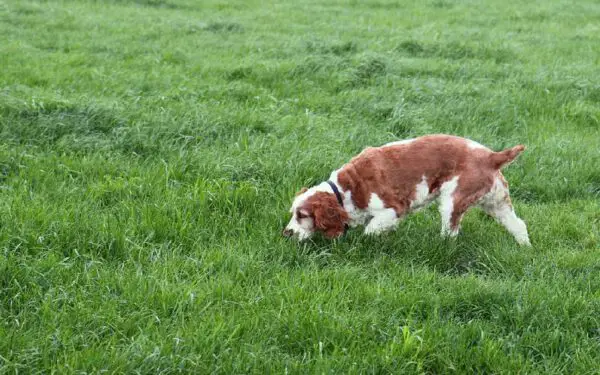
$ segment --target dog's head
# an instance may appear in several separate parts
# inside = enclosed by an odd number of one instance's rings
[[[301,241],[309,238],[316,232],[322,232],[327,238],[334,238],[343,234],[345,225],[349,219],[348,214],[338,202],[334,193],[325,191],[324,192],[320,185],[309,189],[304,188],[296,195],[291,208],[292,217],[282,234],[287,237],[296,237]]]

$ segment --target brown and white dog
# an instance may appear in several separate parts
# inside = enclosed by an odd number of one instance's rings
[[[382,146],[367,148],[339,169],[332,173],[329,180],[309,189],[303,188],[297,195],[290,210],[293,216],[283,232],[285,237],[297,236],[299,240],[307,239],[318,230],[330,238],[341,236],[347,226],[365,225],[364,234],[378,234],[395,228],[400,219],[409,213],[421,209],[435,200],[439,202],[443,236],[455,236],[459,233],[461,218],[470,207],[479,206],[507,229],[520,245],[531,245],[525,223],[515,214],[509,195],[508,185],[500,169],[515,159],[525,148],[522,144],[500,152],[495,152],[474,141],[450,135],[429,135],[421,137],[389,143]]]

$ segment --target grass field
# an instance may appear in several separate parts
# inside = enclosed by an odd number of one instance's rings
[[[206,0],[22,1],[0,1],[0,373],[339,373],[600,373],[600,4],[595,1],[476,1],[308,0],[271,2]],[[332,243],[321,238],[301,245],[280,237],[295,190],[319,182],[365,146],[430,133],[463,135],[496,149],[524,143],[529,149],[506,171],[517,212],[529,225],[533,248],[519,248],[509,233],[477,210],[468,214],[456,241],[442,240],[435,207],[406,219],[395,233],[368,239],[357,230]]]

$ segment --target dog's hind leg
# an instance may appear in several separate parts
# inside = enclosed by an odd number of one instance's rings
[[[448,236],[453,237],[459,234],[461,221],[465,213],[488,193],[493,185],[493,177],[484,178],[481,172],[477,170],[471,170],[463,173],[444,183],[440,188],[439,205],[442,227],[442,236]]]
[[[492,189],[486,194],[482,198],[479,204],[485,212],[497,220],[501,224],[513,235],[517,242],[521,245],[531,246],[526,225],[516,214],[513,208],[509,194],[508,185],[500,172],[494,182]]]

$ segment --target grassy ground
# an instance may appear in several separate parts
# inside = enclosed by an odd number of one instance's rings
[[[600,359],[600,5],[594,1],[471,1],[311,0],[276,2],[207,0],[22,1],[0,1],[0,373],[202,372],[233,373],[293,372],[434,373],[599,373]],[[355,231],[335,243],[319,239],[301,246],[280,237],[294,191],[321,180],[365,146],[432,132],[461,134],[497,149],[524,142],[529,148],[506,172],[518,214],[528,223],[534,247],[522,250],[502,228],[477,211],[466,216],[461,236],[453,243],[441,240],[435,207],[407,219],[396,233],[372,240]]]

